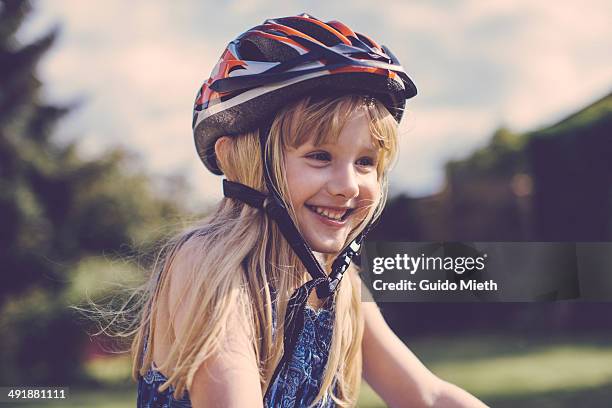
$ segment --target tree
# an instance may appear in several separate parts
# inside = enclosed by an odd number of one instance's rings
[[[148,178],[143,174],[127,170],[130,153],[117,149],[95,160],[84,160],[79,157],[77,141],[60,144],[54,136],[55,125],[71,108],[47,103],[40,97],[42,84],[36,73],[39,62],[52,45],[60,30],[56,29],[29,44],[20,44],[15,35],[31,8],[29,2],[22,0],[0,0],[0,264],[3,280],[0,286],[0,329],[4,334],[0,338],[0,384],[49,383],[66,384],[81,378],[80,361],[82,347],[87,337],[82,327],[77,326],[75,314],[70,311],[64,294],[70,284],[69,273],[83,258],[95,254],[125,254],[131,250],[131,242],[142,237],[145,231],[160,225],[164,218],[179,215],[179,209],[172,201],[158,198],[151,190]]]

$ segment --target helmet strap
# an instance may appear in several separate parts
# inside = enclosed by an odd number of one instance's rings
[[[371,227],[371,223],[339,254],[332,264],[332,270],[329,278],[314,255],[312,250],[294,224],[284,203],[272,181],[269,156],[266,151],[266,144],[271,126],[270,121],[260,128],[259,132],[264,178],[269,194],[265,194],[261,192],[239,183],[223,180],[224,197],[236,199],[256,208],[264,210],[277,224],[282,234],[314,280],[319,281],[316,287],[317,295],[321,300],[334,293],[353,258],[360,253],[362,244],[365,236]]]

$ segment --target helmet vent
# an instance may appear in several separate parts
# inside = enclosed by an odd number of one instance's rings
[[[283,62],[300,55],[298,52],[289,46],[279,41],[273,40],[253,33],[253,34],[245,38],[241,39],[237,46],[237,50],[240,55],[240,58],[245,60],[265,62]]]
[[[283,18],[275,19],[275,22],[290,27],[303,33],[311,37],[328,46],[333,46],[339,44],[341,41],[339,37],[333,33],[338,31],[330,27],[333,32],[327,30],[314,23],[304,20],[290,17],[288,18]]]
[[[266,57],[253,42],[248,39],[243,39],[237,44],[236,49],[239,55],[238,56],[240,59],[254,61],[268,62],[269,61]]]

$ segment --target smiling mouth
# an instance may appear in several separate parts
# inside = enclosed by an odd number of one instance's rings
[[[332,210],[328,208],[308,205],[305,204],[305,207],[316,214],[328,219],[332,221],[341,222],[345,221],[354,211],[354,208],[349,208],[342,210]]]

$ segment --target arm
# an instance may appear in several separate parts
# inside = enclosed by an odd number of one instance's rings
[[[222,347],[223,351],[207,360],[198,369],[195,374],[189,391],[193,408],[199,408],[220,407],[224,408],[261,407],[263,398],[260,386],[258,370],[254,353],[250,340],[244,331],[235,327],[229,330],[230,334]]]
[[[191,387],[189,391],[193,408],[216,407],[261,407],[263,398],[261,391],[255,357],[251,346],[245,341],[246,337],[234,330],[235,341],[228,341],[230,345],[227,350],[203,363],[195,373]]]
[[[244,320],[244,316],[233,314],[231,319],[228,323],[228,336],[222,340],[220,351],[209,358],[197,369],[188,390],[193,408],[207,408],[226,407],[230,408],[247,407],[262,407],[263,399],[260,383],[260,378],[251,336],[247,330],[248,326]],[[169,306],[175,317],[174,322],[174,329],[177,340],[185,333],[190,321],[187,311],[196,296],[189,282],[189,268],[180,268],[180,261],[172,268],[169,301]]]
[[[465,391],[453,385],[442,380],[429,371],[391,330],[385,321],[375,303],[371,302],[364,302],[362,306],[365,322],[363,342],[363,374],[365,379],[390,407],[397,408],[408,405],[418,407],[455,408],[470,408],[485,407],[487,406]]]

